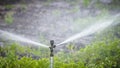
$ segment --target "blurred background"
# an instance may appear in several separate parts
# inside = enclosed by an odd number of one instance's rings
[[[104,53],[104,47],[107,50],[106,48],[109,48],[109,47],[103,45],[109,44],[107,43],[114,44],[111,42],[116,42],[116,46],[118,49],[120,51],[119,48],[120,43],[119,38],[120,40],[120,17],[115,17],[116,15],[120,15],[120,0],[0,0],[0,43],[1,49],[4,49],[4,45],[31,45],[32,47],[23,47],[17,46],[15,47],[19,47],[18,50],[21,48],[22,53],[17,52],[17,53],[20,57],[25,56],[31,56],[36,59],[42,58],[49,57],[49,50],[47,49],[36,49],[39,47],[34,47],[33,48],[32,44],[20,42],[11,41],[10,39],[6,39],[10,37],[7,34],[5,39],[3,36],[1,30],[4,31],[17,35],[21,37],[24,37],[33,41],[39,42],[46,45],[50,46],[49,40],[54,40],[56,45],[57,44],[58,44],[70,37],[81,32],[87,28],[89,29],[89,27],[97,23],[102,23],[104,22],[98,22],[101,21],[115,19],[111,25],[111,26],[101,31],[99,30],[95,33],[91,34],[70,42],[57,47],[55,50],[55,52],[59,58],[59,62],[62,58],[61,62],[69,63],[66,61],[70,61],[73,60],[77,62],[79,58],[80,61],[80,57],[84,57],[84,60],[79,62],[84,62],[83,66],[84,65],[88,66],[88,68],[96,68],[94,62],[99,65],[99,60],[101,61],[100,63],[104,62],[96,56],[97,58],[96,60],[92,60],[96,58],[94,56],[91,60],[93,61],[89,61],[90,55],[98,48],[98,52],[94,53],[96,54],[100,51],[103,51],[98,55],[103,55],[105,56],[101,58],[107,59],[106,63],[101,64],[104,67],[100,67],[98,66],[96,67],[102,68],[110,68],[109,66],[111,65],[107,65],[108,59],[109,58],[105,58],[108,51],[105,51],[105,55]],[[114,66],[113,68],[118,68],[117,64],[120,60],[118,57],[118,54],[120,57],[120,52],[116,51],[115,53],[113,48],[113,50],[111,49],[110,51],[113,51],[112,54],[116,54],[117,55],[117,59],[113,59],[110,61],[114,60],[112,64],[112,61],[110,64]],[[103,50],[99,50],[101,46],[100,47],[98,46],[97,48],[97,45],[102,45],[104,46]],[[2,53],[1,51],[1,56],[6,56],[6,52]],[[105,64],[109,67],[106,67],[103,65]],[[93,62],[93,65],[88,65]],[[71,67],[74,68],[81,68],[79,67]],[[70,57],[68,59],[64,58],[66,57]],[[45,54],[41,56],[42,52],[43,53]],[[115,46],[111,46],[110,48],[112,48]],[[84,54],[83,55],[84,50],[86,50]],[[99,25],[94,27],[99,27]],[[34,50],[29,50],[29,48]],[[92,45],[93,45],[93,49],[92,50]],[[32,51],[33,52],[35,53],[33,55]],[[59,55],[60,56],[62,57],[60,59]],[[96,46],[94,49],[94,45]],[[79,50],[84,49],[82,51]],[[90,44],[91,46],[89,49]],[[82,48],[86,48],[87,49],[85,49]],[[40,53],[37,52],[40,51]],[[9,52],[9,47],[8,50]],[[73,59],[71,58],[74,57]]]

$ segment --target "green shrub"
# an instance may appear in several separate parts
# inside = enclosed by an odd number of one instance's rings
[[[71,52],[67,54],[63,53],[65,52],[59,53],[58,57],[57,54],[55,55],[54,62],[54,68],[118,68],[120,67],[119,63],[120,65],[120,40],[117,38],[111,41],[112,40],[110,40],[106,42],[107,41],[98,41],[93,43],[89,45],[84,48],[83,48],[78,51]],[[30,56],[22,55],[24,56],[19,57],[18,52],[22,51],[21,54],[24,53],[28,54],[30,53],[34,54],[35,53],[31,51],[33,50],[29,50],[30,46],[29,48],[24,46],[20,46],[16,44],[11,44],[13,45],[5,46],[0,48],[0,53],[1,53],[5,52],[5,56],[2,57],[1,55],[0,60],[0,68],[49,68],[50,64],[49,58],[46,57],[45,59],[44,57],[37,59],[33,58]],[[39,49],[38,49],[36,50],[41,50]],[[32,49],[34,49],[33,47]],[[30,51],[27,51],[28,50]]]

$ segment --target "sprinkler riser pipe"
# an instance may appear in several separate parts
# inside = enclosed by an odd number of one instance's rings
[[[51,47],[49,47],[50,49],[50,68],[53,68],[53,66],[54,58],[53,60],[54,54],[54,49],[56,46],[54,44],[54,40],[52,40],[50,41]]]
[[[53,57],[50,57],[50,68],[53,68],[53,64],[54,62]]]

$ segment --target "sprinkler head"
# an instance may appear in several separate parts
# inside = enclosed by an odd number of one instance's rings
[[[51,51],[50,56],[51,57],[55,56],[54,55],[53,52],[55,47],[56,47],[54,44],[54,40],[50,40],[51,47],[49,47],[50,49],[50,53]]]
[[[50,40],[51,47],[53,48],[57,47],[54,45],[54,40]]]

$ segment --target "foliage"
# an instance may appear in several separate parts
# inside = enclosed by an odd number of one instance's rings
[[[56,54],[54,58],[54,68],[120,68],[120,40],[119,38],[120,28],[118,24],[117,26],[110,28],[106,31],[102,33],[102,35],[98,33],[98,37],[95,38],[96,41],[95,41],[84,48],[79,49],[81,50],[76,51],[75,46],[75,44],[70,44],[67,48],[71,51],[67,52],[63,51],[56,53]],[[13,44],[5,45],[2,47],[0,47],[0,68],[49,68],[50,64],[49,59],[49,49],[40,48],[36,47],[28,46],[21,46],[15,43]]]
[[[54,61],[55,61],[54,64],[55,64],[54,67],[57,68],[114,68],[112,67],[117,68],[119,68],[120,67],[119,63],[120,65],[120,40],[116,38],[116,39],[113,40],[115,41],[111,41],[108,43],[104,42],[106,41],[101,41],[95,42],[90,45],[86,46],[88,47],[83,48],[76,52],[66,53],[68,54],[62,53],[59,55],[57,56],[56,54]],[[47,58],[42,57],[44,58],[41,58],[37,59],[33,58],[30,56],[25,56],[25,55],[19,58],[18,52],[20,52],[20,49],[22,53],[26,52],[26,48],[22,48],[22,46],[19,46],[15,44],[14,44],[10,46],[7,46],[0,48],[0,53],[5,53],[5,55],[3,58],[1,55],[0,60],[0,68],[48,68],[49,66],[49,59]],[[25,53],[28,54],[30,53]],[[70,48],[71,50],[71,47]]]
[[[5,16],[5,21],[9,24],[11,24],[12,23],[14,19],[13,18],[13,14],[15,13],[11,12],[7,12],[7,14]]]
[[[5,5],[4,8],[8,10],[9,10],[15,7],[14,5]]]
[[[89,0],[84,0],[83,2],[85,6],[88,6],[91,1]]]

